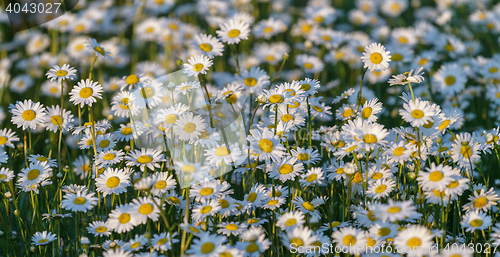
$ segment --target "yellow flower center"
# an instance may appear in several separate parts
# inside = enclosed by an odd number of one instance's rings
[[[195,131],[196,127],[194,123],[188,123],[184,126],[184,130],[188,133],[193,133],[191,132]]]
[[[395,53],[394,56],[393,54],[391,59],[394,61],[400,61],[404,59],[403,55],[399,53]]]
[[[297,247],[303,246],[304,243],[302,242],[304,241],[299,238],[293,238],[291,239],[290,240],[290,244],[295,244],[296,248]]]
[[[205,214],[209,213],[212,209],[212,206],[208,205],[209,206],[204,206],[200,211],[201,214]]]
[[[297,222],[297,220],[293,218],[289,219],[285,222],[286,227],[287,226],[294,226]]]
[[[424,64],[428,63],[428,59],[424,58],[422,58],[418,63],[419,66],[423,66]]]
[[[444,81],[447,86],[450,86],[454,84],[456,79],[454,78],[456,77],[454,77],[450,75],[451,76],[447,76]]]
[[[162,239],[158,240],[157,245],[162,245],[168,242],[168,239],[166,238],[160,238]]]
[[[381,185],[379,185],[375,190],[375,192],[379,194],[385,192],[385,191],[387,188],[387,186],[383,184]]]
[[[180,169],[184,172],[195,172],[197,170],[195,166],[191,164],[185,164],[187,165],[182,165],[184,166]]]
[[[435,182],[440,181],[442,180],[444,176],[442,172],[438,171],[435,171],[431,172],[429,176],[429,180]]]
[[[174,124],[177,121],[178,117],[178,116],[174,114],[170,114],[166,116],[165,121],[170,124]]]
[[[363,136],[363,141],[368,144],[377,143],[377,137],[375,135],[371,134],[367,134]]]
[[[171,196],[167,198],[167,200],[173,203],[180,205],[180,201],[177,197]]]
[[[132,128],[128,127],[126,127],[122,129],[121,132],[122,135],[129,135],[133,133],[133,132]]]
[[[212,50],[212,46],[206,43],[203,43],[199,45],[200,49],[206,52],[210,52]]]
[[[307,62],[305,63],[304,64],[304,68],[308,69],[312,69],[313,67],[313,65],[311,63]]]
[[[461,154],[466,158],[470,158],[472,155],[472,151],[471,147],[467,145],[468,146],[462,146],[461,149]]]
[[[415,237],[413,238],[412,238],[407,241],[407,245],[412,249],[415,247],[420,247],[421,245],[421,240]]]
[[[204,67],[204,65],[200,63],[197,63],[193,65],[193,71],[198,72],[200,72]]]
[[[253,192],[248,195],[246,200],[253,203],[256,199],[257,198],[257,194],[254,192]]]
[[[228,34],[229,37],[234,38],[238,37],[240,35],[240,31],[236,29],[233,29],[229,31]]]
[[[252,87],[256,85],[257,84],[257,80],[255,78],[249,77],[250,78],[245,78],[244,80],[244,84],[250,87]]]
[[[344,118],[346,118],[352,116],[353,113],[351,109],[347,109],[345,110],[344,110],[343,114],[342,114]]]
[[[357,241],[356,239],[357,238],[352,235],[348,235],[343,238],[343,243],[346,245],[355,245]]]
[[[55,115],[51,117],[51,121],[54,125],[59,126],[61,126],[63,124],[63,120],[60,115]]]
[[[114,176],[109,178],[108,178],[106,182],[106,186],[109,188],[113,188],[117,187],[120,183],[120,179],[118,177]]]
[[[401,208],[397,206],[393,206],[393,207],[388,208],[387,212],[390,213],[394,214],[395,213],[399,213],[401,210]]]
[[[377,52],[375,52],[370,55],[370,61],[374,64],[380,64],[382,62],[383,58],[381,54]]]
[[[307,161],[311,159],[310,155],[307,153],[300,153],[299,155],[298,153],[297,159],[301,161]]]
[[[24,119],[27,121],[31,121],[36,118],[36,113],[32,110],[27,110],[23,112],[22,117]]]
[[[393,155],[400,156],[405,152],[403,151],[407,150],[403,147],[398,147],[396,148],[395,148],[393,153],[395,154]]]
[[[282,96],[280,95],[273,95],[269,97],[269,102],[273,104],[282,103],[284,100]]]
[[[475,208],[481,208],[485,206],[488,202],[487,198],[483,197],[481,197],[479,198],[473,201],[475,202],[473,203]]]
[[[3,144],[7,143],[8,140],[7,137],[3,136],[0,136],[0,145],[5,145]]]
[[[224,157],[229,155],[231,153],[229,148],[225,146],[219,146],[215,151],[215,155],[220,157]]]
[[[289,164],[283,164],[279,169],[279,173],[282,174],[286,175],[287,174],[291,174],[289,173],[293,172],[293,166]]]
[[[273,200],[275,199],[271,200],[268,202],[268,205],[272,205],[273,206],[277,204],[278,204],[278,200]]]
[[[259,142],[259,146],[263,152],[269,153],[273,151],[274,146],[272,141],[268,139],[261,139]]]
[[[371,175],[372,179],[377,180],[382,178],[383,177],[382,173],[378,172],[375,173]]]
[[[317,174],[313,174],[309,175],[306,179],[306,181],[310,183],[311,182],[317,179]]]
[[[218,200],[218,201],[222,209],[225,209],[229,207],[229,205],[230,205],[228,201],[224,199],[222,199]]]
[[[150,87],[145,87],[141,89],[141,96],[144,98],[150,98],[154,96],[155,90]]]
[[[108,160],[109,162],[109,160],[113,160],[116,156],[114,153],[108,153],[104,155],[103,158],[104,160]]]
[[[371,107],[367,107],[363,109],[361,115],[361,116],[363,119],[367,119],[371,116],[373,109]]]
[[[227,230],[234,231],[238,230],[238,226],[234,224],[227,224],[225,227]]]
[[[100,54],[104,56],[105,54],[105,53],[104,49],[98,46],[97,46],[93,48],[95,49],[94,50]]]
[[[86,203],[87,200],[83,197],[79,197],[75,198],[73,202],[74,202],[74,204],[78,205],[82,205]]]
[[[254,243],[250,243],[246,248],[246,250],[245,248],[246,252],[251,253],[258,251],[259,249],[258,245]]]
[[[38,178],[39,174],[40,176],[40,171],[37,169],[33,169],[29,171],[27,175],[27,179],[29,180],[33,180],[37,178]]]
[[[420,110],[416,109],[417,110],[413,110],[411,113],[411,116],[415,118],[416,119],[420,119],[424,117],[424,112]]]
[[[58,70],[57,72],[56,70],[56,75],[60,77],[66,76],[68,73],[67,71],[63,70]]]
[[[125,224],[129,222],[131,219],[130,215],[127,213],[122,213],[118,218],[118,220],[121,224]]]
[[[99,147],[101,148],[105,148],[109,146],[110,145],[110,141],[106,139],[104,140],[103,140],[99,143]]]
[[[83,98],[88,98],[92,96],[93,94],[93,89],[89,87],[85,87],[81,89],[79,93],[79,96]]]
[[[153,212],[154,209],[152,204],[148,203],[144,203],[146,204],[142,204],[139,208],[139,213],[145,215],[147,215]]]
[[[103,233],[107,231],[107,228],[103,226],[100,226],[98,227],[94,230],[98,233]]]
[[[378,235],[381,236],[386,236],[390,234],[391,230],[389,228],[385,227],[381,228],[378,231]]]
[[[200,190],[200,195],[205,196],[207,196],[213,194],[213,192],[214,192],[212,188],[204,188]]]
[[[313,205],[309,202],[305,202],[301,205],[307,210],[312,212],[316,209],[314,209],[314,205]]]
[[[153,161],[153,158],[148,155],[143,155],[141,156],[137,159],[138,164],[139,163],[144,164],[149,163]]]
[[[483,223],[482,220],[478,219],[474,219],[476,220],[472,220],[470,223],[470,225],[474,227],[478,227],[482,226]]]

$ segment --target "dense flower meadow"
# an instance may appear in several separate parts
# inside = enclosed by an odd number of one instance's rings
[[[72,11],[32,29],[12,34],[5,6],[0,7],[0,199],[0,256],[104,256],[108,257],[185,256],[230,257],[253,256],[500,256],[500,220],[498,210],[500,179],[500,2],[489,0],[272,0],[147,0],[99,1],[81,0]]]

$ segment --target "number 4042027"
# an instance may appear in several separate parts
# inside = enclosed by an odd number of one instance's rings
[[[22,13],[20,12],[36,14],[35,13],[39,14],[44,13],[57,13],[61,5],[61,3],[26,3],[22,5],[18,3],[9,3],[5,11],[8,13]]]

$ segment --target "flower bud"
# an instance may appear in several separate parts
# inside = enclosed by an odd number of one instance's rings
[[[12,196],[11,192],[6,192],[5,194],[4,192],[4,197],[8,199],[10,199]]]
[[[262,104],[262,103],[266,103],[267,102],[267,98],[262,94],[257,97],[257,101]]]
[[[111,121],[112,119],[113,121],[114,116],[110,114],[111,115],[107,115],[107,119]]]
[[[63,171],[67,173],[68,172],[70,171],[70,168],[67,164],[63,169]]]
[[[289,59],[289,55],[286,51],[283,55],[283,60],[288,60]]]
[[[409,171],[408,176],[411,180],[414,180],[416,177],[416,173],[414,172],[410,172]]]
[[[126,150],[124,151],[130,151],[131,149],[132,148],[128,145],[126,145],[124,149]]]
[[[442,143],[442,139],[443,138],[439,137],[435,140],[436,143],[441,144]]]
[[[36,252],[36,250],[35,246],[31,246],[30,249],[31,252],[34,253]]]

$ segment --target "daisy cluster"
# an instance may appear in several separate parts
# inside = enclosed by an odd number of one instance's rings
[[[13,34],[8,29],[7,13],[0,6],[0,192],[0,256],[208,256],[334,256],[475,256],[500,256],[496,247],[500,242],[499,198],[500,100],[500,3],[487,0],[414,0],[296,1],[202,0],[186,2],[163,0],[80,1],[73,10],[36,28]]]

